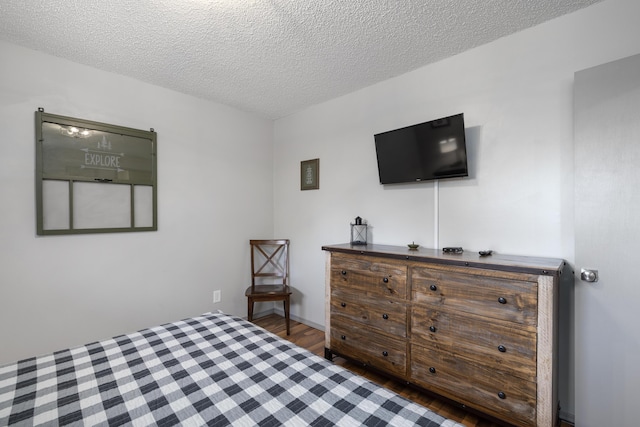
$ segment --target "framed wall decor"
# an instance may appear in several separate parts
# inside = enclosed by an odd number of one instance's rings
[[[301,161],[301,190],[310,190],[319,189],[319,159],[310,159],[312,160]]]
[[[148,231],[157,231],[157,164],[156,153],[157,137],[154,130],[146,131],[46,113],[41,107],[36,113],[36,230],[38,235],[48,235]]]

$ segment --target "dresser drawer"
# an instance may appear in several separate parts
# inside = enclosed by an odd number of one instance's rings
[[[351,292],[339,287],[331,292],[331,313],[332,322],[353,322],[362,324],[362,328],[376,328],[391,335],[403,338],[407,338],[407,303],[392,299],[360,293]]]
[[[435,348],[445,352],[456,353],[480,362],[484,365],[508,370],[515,376],[530,380],[535,379],[537,350],[535,330],[527,330],[520,325],[470,314],[460,313],[428,305],[420,305],[414,304],[411,311],[411,332],[412,342]]]
[[[461,268],[446,270],[439,266],[439,268],[425,267],[413,267],[411,272],[412,288],[412,301],[419,303],[426,303],[442,306],[462,312],[478,314],[487,317],[515,322],[520,324],[534,327],[537,322],[537,283],[534,276],[531,277],[532,281],[523,281],[521,273],[516,280],[516,275],[506,272],[492,272],[494,276],[488,276],[486,271],[478,271],[478,275],[463,272]]]
[[[330,336],[331,350],[359,361],[365,364],[385,371],[403,379],[406,377],[407,367],[407,342],[403,339],[396,339],[379,333],[372,329],[363,328],[362,326],[348,322],[338,322],[332,321]]]
[[[410,375],[413,382],[451,399],[519,426],[536,426],[536,382],[513,377],[507,371],[487,367],[473,360],[445,351],[440,351],[418,345],[412,343],[411,348]]]
[[[340,287],[378,295],[391,296],[401,299],[405,299],[407,295],[407,266],[390,262],[384,259],[368,257],[344,256],[340,254],[332,254],[331,263],[331,285],[332,289]]]

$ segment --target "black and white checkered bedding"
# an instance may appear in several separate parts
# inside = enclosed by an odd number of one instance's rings
[[[269,426],[389,425],[455,426],[459,425],[370,382],[240,318],[223,314],[208,314],[156,327],[48,355],[23,360],[0,368],[0,425],[63,425],[146,426],[152,425]]]

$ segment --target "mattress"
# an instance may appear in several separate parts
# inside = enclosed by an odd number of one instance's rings
[[[219,313],[207,313],[200,316],[155,327],[47,355],[25,359],[0,368],[0,426],[52,425],[113,426],[189,425],[232,426],[359,426],[456,426],[460,425],[404,398],[238,317]]]

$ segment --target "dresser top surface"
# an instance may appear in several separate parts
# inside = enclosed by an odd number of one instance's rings
[[[399,246],[375,244],[359,245],[353,245],[349,243],[322,245],[322,250],[333,252],[349,253],[415,261],[430,262],[442,264],[477,267],[490,269],[538,274],[560,274],[565,264],[564,259],[511,255],[493,253],[487,256],[481,256],[478,252],[464,251],[458,254],[454,253],[445,253],[441,250],[436,249],[419,247],[413,251],[406,246]]]

